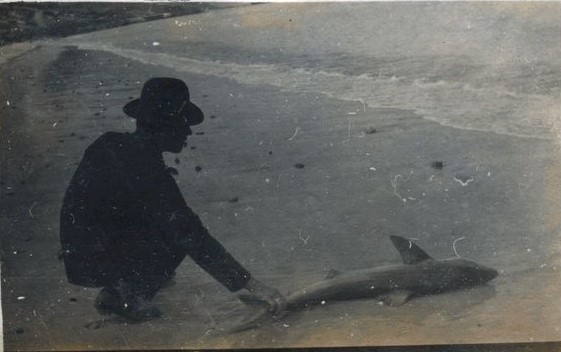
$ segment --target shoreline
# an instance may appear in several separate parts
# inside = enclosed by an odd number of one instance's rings
[[[234,64],[218,61],[203,61],[187,57],[175,57],[171,55],[159,53],[147,53],[139,50],[123,49],[116,48],[103,44],[83,44],[66,39],[58,44],[62,46],[74,45],[80,50],[86,50],[101,51],[127,59],[150,65],[163,65],[175,70],[224,78],[231,78],[241,84],[264,84],[268,81],[270,85],[289,91],[281,85],[275,83],[272,77],[276,75],[286,75],[285,69],[280,70],[277,66],[270,64],[258,64],[247,67],[238,64]],[[526,139],[533,139],[551,141],[557,141],[556,136],[546,136],[496,130],[492,128],[473,127],[463,126],[424,114],[422,111],[416,111],[409,108],[400,108],[392,106],[370,106],[359,98],[348,97],[339,97],[333,94],[323,92],[322,94],[334,99],[339,99],[351,103],[361,103],[364,109],[368,108],[373,109],[392,109],[408,111],[412,111],[424,119],[438,124],[444,127],[467,131],[471,131],[516,137]],[[303,94],[313,92],[313,88],[297,87]],[[300,69],[296,69],[294,74],[304,74]],[[309,70],[306,74],[311,75],[316,74]],[[254,75],[260,75],[264,75],[257,80]],[[246,73],[250,70],[254,72],[250,74]],[[189,67],[185,71],[182,67]]]

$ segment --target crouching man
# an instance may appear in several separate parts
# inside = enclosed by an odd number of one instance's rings
[[[260,299],[268,303],[272,312],[282,310],[286,300],[277,290],[258,281],[232,257],[220,243],[211,236],[198,217],[187,205],[175,181],[163,161],[162,152],[180,153],[186,143],[187,137],[192,134],[190,126],[203,122],[203,112],[190,101],[188,88],[183,81],[171,78],[152,78],[145,83],[140,98],[125,104],[123,111],[136,120],[137,127],[134,133],[107,132],[88,147],[66,191],[60,217],[60,234],[67,277],[70,283],[88,287],[103,287],[93,304],[101,314],[116,314],[131,320],[141,321],[159,317],[162,313],[149,303],[158,290],[169,283],[176,269],[187,255],[201,267],[232,292],[246,289]]]

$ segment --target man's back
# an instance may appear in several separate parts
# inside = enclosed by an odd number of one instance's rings
[[[65,255],[70,258],[75,254],[79,260],[89,256],[94,260],[103,262],[108,248],[112,248],[115,241],[125,241],[130,240],[141,241],[161,237],[157,224],[153,223],[150,214],[145,211],[149,208],[154,210],[154,201],[150,199],[156,186],[165,189],[174,188],[175,184],[172,178],[166,172],[161,156],[143,141],[132,134],[109,132],[97,139],[87,150],[66,192],[61,213],[61,239]],[[108,273],[96,278],[97,274],[83,275],[89,271],[84,269],[84,265],[92,266],[85,262],[80,265],[72,265],[74,273],[70,273],[69,278],[75,278],[70,282],[99,286]]]

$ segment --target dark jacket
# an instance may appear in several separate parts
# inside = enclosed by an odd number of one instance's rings
[[[187,254],[201,267],[230,290],[235,291],[244,287],[251,275],[208,233],[198,217],[187,205],[174,179],[167,170],[160,153],[135,134],[109,132],[97,139],[87,150],[65,194],[60,219],[60,233],[67,276],[70,283],[86,286],[97,287],[110,285],[120,279],[132,276],[163,276],[170,275]]]

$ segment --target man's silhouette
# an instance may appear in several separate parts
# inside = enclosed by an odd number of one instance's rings
[[[272,310],[283,309],[284,299],[277,290],[256,280],[210,235],[197,216],[187,205],[176,183],[162,159],[162,152],[180,153],[192,132],[190,126],[203,122],[203,112],[190,101],[188,88],[183,81],[171,78],[152,78],[145,83],[140,98],[125,104],[124,113],[136,119],[137,128],[134,133],[107,132],[89,146],[66,192],[61,212],[61,240],[67,277],[70,283],[90,287],[103,287],[94,303],[99,312],[105,314],[114,313],[136,321],[157,318],[161,313],[148,303],[160,288],[170,282],[176,268],[187,255],[232,292],[245,288],[269,304]]]

